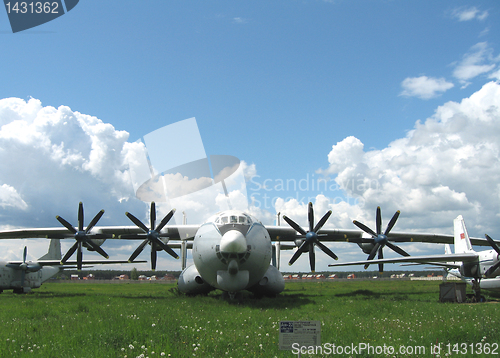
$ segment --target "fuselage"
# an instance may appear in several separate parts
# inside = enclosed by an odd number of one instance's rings
[[[462,275],[466,277],[487,278],[493,278],[500,275],[500,266],[492,272],[488,271],[491,267],[498,263],[500,259],[496,251],[492,250],[486,250],[484,251],[477,252],[477,261],[468,262],[464,262],[461,267],[460,271]]]
[[[179,282],[179,290],[188,293],[197,293],[197,288],[202,289],[201,283],[214,288],[229,292],[236,292],[242,290],[253,290],[273,294],[281,292],[284,287],[284,282],[281,274],[275,267],[270,265],[272,257],[272,245],[270,235],[264,226],[255,218],[241,211],[233,210],[228,210],[211,217],[207,222],[200,226],[194,238],[192,251],[194,267],[188,267],[181,275]]]
[[[264,226],[258,221],[249,215],[239,211],[225,211],[214,217],[200,227],[194,239],[192,252],[194,264],[202,277],[208,284],[216,288],[231,292],[249,288],[259,282],[267,271],[271,261],[272,249],[270,237]]]

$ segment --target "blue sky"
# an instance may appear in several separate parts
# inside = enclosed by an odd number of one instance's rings
[[[485,84],[498,81],[499,43],[499,7],[496,1],[437,1],[210,1],[102,1],[82,0],[70,13],[38,27],[12,35],[5,10],[0,12],[0,37],[1,45],[0,98],[38,99],[44,107],[68,106],[72,111],[93,116],[129,134],[128,142],[133,142],[162,126],[195,116],[207,154],[226,154],[235,156],[252,166],[255,182],[301,181],[327,174],[332,181],[339,172],[345,174],[354,168],[340,167],[328,160],[332,147],[352,136],[363,144],[364,162],[375,160],[397,140],[406,138],[418,119],[423,123],[448,102],[458,103],[480,91]],[[450,231],[457,205],[440,209],[442,223],[411,222],[399,229],[445,230],[444,221]],[[349,207],[348,215],[358,215],[367,220],[373,220],[376,204],[375,196],[369,196],[366,207]],[[379,196],[388,219],[396,209],[397,193],[380,191]],[[464,194],[474,211],[484,195],[473,199],[465,186],[453,187],[451,180],[442,185],[458,195]],[[314,198],[321,192],[315,190],[301,191],[293,190],[270,192],[273,198],[291,196]],[[0,183],[13,188],[22,196],[22,176],[16,181],[0,178]],[[306,203],[288,203],[289,212],[303,213]],[[325,196],[347,198],[358,194],[343,190]],[[481,229],[494,229],[496,223],[478,223],[476,235],[482,235]],[[60,209],[76,210],[78,199]],[[344,225],[351,220],[338,218],[332,225]],[[95,211],[114,204],[95,204]],[[414,218],[427,215],[409,209]],[[307,261],[300,259],[296,265],[307,268]],[[255,193],[257,185],[250,183],[246,188]],[[99,201],[90,195],[86,202]],[[407,187],[418,188],[416,180]],[[351,141],[348,148],[358,145]]]

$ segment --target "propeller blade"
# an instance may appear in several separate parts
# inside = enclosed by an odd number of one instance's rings
[[[378,252],[378,259],[383,259],[383,249],[381,246]],[[382,273],[383,273],[383,263],[381,263],[377,266],[379,266],[379,272]]]
[[[67,260],[71,257],[76,250],[78,246],[78,242],[74,242],[76,243],[70,248],[61,261],[62,264],[65,264]]]
[[[312,231],[316,232],[317,233],[324,225],[331,215],[332,213],[331,209],[330,211],[327,212],[316,225]]]
[[[309,230],[310,232],[313,231],[314,219],[314,213],[313,206],[311,202],[309,202],[308,205],[308,212]]]
[[[307,233],[297,224],[291,219],[284,215],[283,218],[294,230],[305,236]]]
[[[311,242],[309,245],[309,257],[311,272],[315,273],[315,253],[314,246]]]
[[[488,277],[493,274],[493,272],[497,270],[500,266],[500,261],[498,262],[494,265],[492,266],[485,272],[485,276]]]
[[[385,235],[387,236],[394,226],[400,214],[400,211],[398,210],[391,219],[388,225],[384,234]]]
[[[109,258],[109,256],[100,246],[95,244],[91,239],[87,239],[86,242],[86,244],[92,247],[92,249],[99,253],[102,256],[107,259]]]
[[[25,245],[24,249],[23,258],[23,264],[27,263],[26,262],[27,254],[27,248]]]
[[[133,215],[128,212],[125,213],[125,214],[134,224],[140,228],[145,232],[149,232],[149,229],[138,219]]]
[[[155,271],[156,267],[157,256],[156,247],[156,240],[152,240],[151,245],[151,267],[152,271]]]
[[[87,227],[85,231],[86,234],[88,234],[91,230],[97,223],[100,219],[104,213],[104,210],[101,210],[92,220]]]
[[[148,242],[150,240],[146,239],[136,248],[136,249],[133,253],[128,260],[130,262],[134,261],[137,256],[142,252],[145,246]]]
[[[386,244],[386,246],[387,246],[397,253],[403,256],[410,256],[409,254],[399,247],[395,245],[388,241]]]
[[[380,235],[381,233],[381,227],[382,223],[381,216],[381,211],[380,206],[378,206],[376,212],[376,229],[377,235]]]
[[[79,202],[78,219],[78,231],[83,231],[84,219],[83,203],[81,202]]]
[[[153,201],[151,202],[150,213],[150,224],[151,230],[154,230],[155,226],[156,218],[156,211],[155,202]]]
[[[165,245],[162,241],[158,239],[155,239],[151,241],[155,242],[158,246],[159,246],[165,251],[169,254],[176,259],[180,258],[179,257],[169,246]]]
[[[290,260],[289,263],[289,265],[292,265],[301,255],[305,250],[304,250],[308,242],[304,241],[294,254]]]
[[[338,258],[330,249],[320,242],[318,241],[316,241],[316,245],[324,252],[335,260],[338,260]]]
[[[485,235],[485,236],[487,240],[490,245],[497,253],[498,254],[500,255],[500,249],[496,244],[491,237],[486,234]]]
[[[377,235],[374,231],[365,225],[355,220],[353,222],[354,226],[355,225],[362,230],[367,233],[373,236],[374,237],[378,236]]]
[[[25,270],[22,270],[21,273],[21,288],[25,287],[24,286],[25,278]]]
[[[82,246],[82,242],[80,241],[78,242],[77,243],[77,270],[81,272],[83,260]]]
[[[56,219],[72,233],[75,234],[78,232],[71,224],[61,217],[60,216],[56,216]]]
[[[381,245],[380,243],[376,243],[369,255],[367,259],[367,261],[369,261],[373,259],[377,253],[378,250]],[[369,264],[365,264],[364,267],[366,270],[369,266]]]
[[[175,213],[175,209],[172,209],[162,220],[158,226],[157,226],[155,230],[159,233],[170,220],[173,216]]]

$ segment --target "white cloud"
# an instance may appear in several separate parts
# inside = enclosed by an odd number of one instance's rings
[[[449,102],[438,108],[435,114],[423,123],[417,122],[414,129],[404,138],[393,141],[387,148],[358,153],[363,143],[350,137],[334,145],[329,156],[330,167],[326,169],[330,174],[337,173],[337,183],[360,181],[366,185],[346,186],[349,195],[362,197],[367,210],[372,211],[378,204],[390,212],[400,209],[405,218],[399,228],[449,231],[453,218],[462,213],[477,228],[484,230],[500,230],[496,217],[500,211],[498,185],[500,178],[500,146],[497,139],[500,134],[500,85],[495,82],[490,82],[469,98],[463,99],[461,103]],[[350,162],[341,160],[340,166],[338,159],[353,152],[357,152]]]
[[[244,24],[248,22],[248,20],[240,17],[234,17],[232,21],[233,23],[238,24]]]
[[[18,209],[25,210],[28,206],[21,196],[17,193],[16,189],[6,184],[0,185],[0,207],[4,208],[14,208]]]
[[[487,42],[481,42],[471,47],[470,51],[464,55],[461,61],[456,66],[453,72],[454,77],[458,79],[465,86],[467,86],[470,80],[480,75],[490,72],[496,67],[496,63],[499,59],[493,57],[493,50],[488,46]]]
[[[453,83],[447,81],[443,78],[430,78],[426,76],[407,78],[401,83],[403,90],[401,93],[402,96],[413,97],[418,97],[424,99],[428,99],[433,98],[454,87]]]
[[[488,12],[486,11],[481,11],[475,7],[473,6],[471,7],[460,7],[455,9],[451,11],[451,16],[459,21],[468,21],[476,19],[481,21],[487,18],[488,16]]]
[[[131,149],[127,143],[128,133],[116,130],[112,125],[103,122],[98,118],[71,111],[68,107],[43,107],[39,100],[33,99],[26,101],[15,98],[0,99],[0,162],[3,168],[0,172],[1,194],[0,216],[2,225],[23,226],[58,226],[54,215],[59,214],[74,224],[78,202],[83,201],[85,206],[94,214],[104,206],[109,210],[103,219],[123,221],[123,201],[133,198],[133,193],[125,159]]]

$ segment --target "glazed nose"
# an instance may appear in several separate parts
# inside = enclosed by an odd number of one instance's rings
[[[239,254],[247,252],[247,244],[245,236],[241,232],[237,230],[229,230],[222,236],[220,244],[220,251],[224,253]]]

